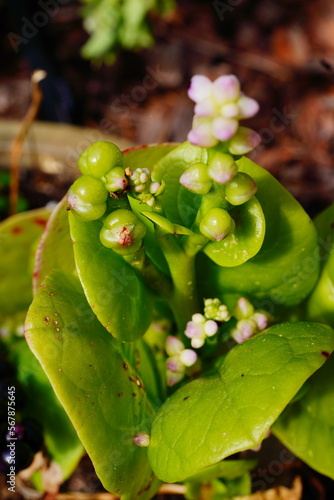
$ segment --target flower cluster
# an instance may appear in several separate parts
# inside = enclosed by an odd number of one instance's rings
[[[267,313],[259,310],[255,310],[253,305],[249,301],[248,299],[241,297],[237,302],[232,315],[238,320],[235,327],[231,332],[232,338],[238,343],[240,343],[263,330],[266,329],[271,319]]]
[[[156,203],[156,199],[155,196],[161,194],[163,189],[162,184],[156,181],[152,181],[151,177],[151,173],[149,169],[145,168],[137,168],[134,170],[128,169],[127,168],[125,172],[129,179],[129,185],[130,189],[142,203],[144,203],[151,207],[154,207]]]
[[[167,371],[167,383],[170,387],[174,385],[184,378],[187,367],[191,367],[196,363],[197,359],[197,354],[191,349],[185,349],[183,342],[174,336],[168,336],[166,342],[166,352],[168,356],[166,363]]]
[[[242,94],[240,90],[240,81],[233,75],[222,75],[213,82],[204,75],[196,75],[192,78],[190,87],[188,91],[188,96],[196,103],[195,108],[195,113],[192,130],[188,133],[188,139],[192,144],[204,147],[213,147],[220,141],[229,141],[237,134],[239,126],[239,120],[252,117],[256,114],[259,108],[257,101]],[[259,136],[251,130],[252,134],[249,134],[250,150],[254,148],[259,142]]]

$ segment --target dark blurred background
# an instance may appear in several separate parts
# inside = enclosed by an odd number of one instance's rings
[[[128,139],[131,143],[148,143],[184,140],[191,124],[193,105],[185,93],[192,75],[202,73],[213,79],[222,74],[235,73],[241,81],[244,92],[258,100],[261,106],[260,113],[247,123],[261,134],[262,143],[250,157],[270,170],[301,202],[312,216],[334,199],[334,2],[330,0],[226,0],[201,1],[179,0],[154,0],[147,2],[137,0],[1,0],[0,5],[1,42],[0,91],[0,114],[3,119],[21,119],[26,113],[30,100],[30,76],[33,69],[44,68],[49,75],[42,84],[44,98],[38,119],[87,126]]]

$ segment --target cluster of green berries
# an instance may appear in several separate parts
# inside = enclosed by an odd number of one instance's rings
[[[156,198],[162,191],[160,182],[152,182],[150,170],[143,168],[138,168],[133,171],[124,168],[122,153],[115,144],[105,141],[98,141],[93,144],[83,151],[78,160],[79,169],[83,175],[76,180],[71,187],[68,194],[69,208],[75,216],[85,221],[94,221],[103,217],[103,227],[100,233],[100,240],[103,245],[122,255],[129,255],[138,251],[142,244],[142,239],[145,235],[146,231],[145,225],[141,222],[131,210],[123,209],[116,210],[106,216],[108,196],[117,196],[128,191],[141,201],[151,207],[155,206]]]
[[[257,190],[257,187],[254,181],[248,174],[238,171],[238,167],[234,159],[230,154],[217,152],[213,156],[209,162],[208,165],[202,162],[198,162],[192,165],[185,170],[180,179],[180,183],[186,188],[194,193],[203,195],[207,194],[215,183],[223,188],[223,195],[225,199],[232,207],[241,205],[250,200]],[[202,219],[200,225],[200,232],[211,241],[221,241],[234,231],[235,224],[228,210],[218,207],[209,210]]]

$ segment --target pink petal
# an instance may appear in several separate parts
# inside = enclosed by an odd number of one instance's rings
[[[191,144],[203,147],[212,147],[216,145],[218,141],[214,136],[212,132],[211,123],[202,123],[197,126],[191,130],[188,134],[188,140]]]
[[[225,118],[235,118],[240,115],[240,110],[237,104],[231,103],[227,103],[222,106],[220,111],[221,115]]]
[[[240,111],[239,114],[239,118],[248,118],[252,117],[257,113],[259,109],[259,105],[257,101],[254,99],[245,96],[241,96],[238,101],[238,106]]]
[[[188,95],[190,99],[197,103],[210,97],[212,92],[212,83],[210,79],[203,75],[196,75],[192,77],[190,86],[188,90]]]
[[[238,128],[238,122],[239,121],[225,118],[219,117],[213,120],[212,128],[213,136],[222,141],[226,141],[232,138],[235,134]]]
[[[169,356],[173,356],[178,353],[184,349],[184,345],[182,341],[176,337],[169,335],[166,341],[166,351]]]
[[[185,349],[180,355],[180,359],[184,366],[189,367],[193,365],[194,365],[197,360],[197,356],[196,352],[191,349]]]
[[[212,101],[210,99],[206,99],[201,101],[196,104],[194,110],[196,115],[200,117],[208,117],[213,116],[216,114],[216,110],[214,105]]]
[[[256,132],[251,129],[244,127],[239,127],[237,132],[232,139],[229,145],[229,152],[235,155],[243,155],[251,151],[261,143],[261,137]]]
[[[214,96],[218,103],[223,104],[228,102],[235,101],[239,97],[240,93],[240,83],[237,77],[233,75],[223,75],[215,80],[213,83],[213,88]]]

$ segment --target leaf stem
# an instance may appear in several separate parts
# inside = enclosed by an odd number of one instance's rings
[[[175,236],[170,234],[162,233],[160,229],[156,227],[156,235],[159,240],[160,246],[168,263],[174,286],[172,294],[170,298],[170,305],[172,308],[179,331],[183,332],[186,326],[186,324],[194,313],[198,312],[200,308],[199,301],[196,290],[195,269],[195,256],[187,254],[178,243]]]

